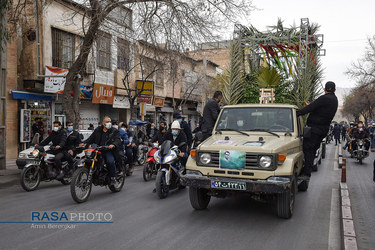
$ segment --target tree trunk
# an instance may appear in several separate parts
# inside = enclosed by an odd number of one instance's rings
[[[66,77],[66,81],[63,94],[63,111],[68,121],[74,122],[74,127],[78,128],[80,120],[79,106],[80,96],[80,81],[84,73],[90,51],[91,51],[97,32],[101,23],[101,19],[97,18],[93,18],[90,22],[89,28],[84,38],[83,43],[78,57],[73,64],[68,73]],[[74,91],[73,98],[71,95],[72,91]]]

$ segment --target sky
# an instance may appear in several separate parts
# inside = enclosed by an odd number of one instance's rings
[[[351,64],[353,62],[363,57],[367,41],[367,37],[371,37],[375,35],[375,0],[360,0],[356,1],[340,0],[316,0],[312,1],[296,0],[286,0],[282,1],[276,0],[253,0],[253,4],[258,10],[251,12],[250,19],[241,23],[245,25],[251,24],[259,30],[265,31],[267,26],[276,25],[279,17],[283,22],[285,28],[295,24],[299,26],[301,18],[309,18],[309,23],[318,23],[321,27],[317,34],[324,34],[323,49],[326,49],[326,56],[321,57],[324,70],[323,84],[327,81],[332,81],[336,83],[337,87],[348,88],[355,87],[356,83],[344,73]]]

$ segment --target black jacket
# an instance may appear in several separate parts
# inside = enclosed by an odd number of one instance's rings
[[[368,139],[370,137],[366,130],[364,128],[361,132],[359,129],[360,128],[354,128],[351,132],[352,138],[357,139],[355,140],[362,139]]]
[[[178,146],[183,142],[187,143],[187,139],[185,133],[181,130],[177,137],[176,136],[176,140],[173,139],[173,135],[171,131],[172,130],[168,130],[165,135],[164,137],[164,141],[168,140],[172,141],[173,144]],[[187,145],[179,149],[183,152],[185,153],[187,150]]]
[[[67,137],[65,130],[62,129],[56,132],[54,130],[50,135],[39,144],[41,146],[45,146],[49,144],[52,140],[52,145],[55,146],[59,146],[63,149],[66,143]]]
[[[192,135],[191,129],[189,125],[186,121],[182,121],[180,125],[182,130],[183,130],[187,139],[187,145],[188,143],[189,147],[191,147],[193,138]]]
[[[296,111],[298,116],[308,114],[309,112],[309,116],[307,120],[307,124],[308,126],[321,128],[322,133],[327,133],[331,122],[335,115],[337,110],[338,104],[337,96],[333,93],[328,93],[321,96],[309,105],[300,110]]]
[[[104,133],[103,128],[103,126],[98,126],[93,132],[88,139],[85,140],[84,143],[89,144],[96,144],[100,146],[104,146],[115,145],[116,149],[119,150],[121,149],[121,139],[119,130],[115,128],[111,128],[105,133],[109,133],[108,136],[107,140],[105,141],[104,145],[101,145],[102,137]]]
[[[168,132],[166,132],[158,131],[158,133],[154,135],[153,139],[152,137],[152,142],[158,142],[160,146],[164,141],[165,134]]]
[[[210,99],[204,107],[203,116],[202,133],[212,133],[212,131],[217,119],[220,112],[220,107],[218,103],[217,103],[215,99]]]
[[[81,142],[81,138],[79,132],[74,130],[71,132],[64,130],[67,135],[67,138],[66,143],[64,147],[64,150],[68,151],[69,150],[73,150],[74,153],[76,150],[76,146],[77,148],[82,141]]]

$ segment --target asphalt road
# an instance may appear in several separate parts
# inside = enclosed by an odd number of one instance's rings
[[[375,157],[375,153],[370,153],[369,157],[363,160],[363,164],[361,166],[354,158],[350,158],[350,154],[346,151],[343,151],[343,157],[347,157],[347,180],[352,207],[352,211],[357,237],[358,249],[375,249],[375,215],[374,217],[375,209],[375,182],[373,182],[373,164]]]
[[[291,220],[277,218],[273,204],[255,201],[244,197],[221,199],[213,198],[206,211],[194,211],[191,207],[188,196],[188,189],[172,193],[162,201],[153,193],[154,181],[144,182],[140,170],[136,171],[134,175],[126,179],[124,189],[119,193],[113,194],[107,189],[100,187],[94,187],[90,198],[86,203],[76,204],[71,198],[69,186],[63,186],[58,182],[42,183],[35,192],[25,192],[17,184],[0,191],[0,221],[14,222],[18,221],[31,222],[31,211],[57,211],[69,213],[75,212],[84,213],[95,212],[111,213],[114,222],[110,224],[74,224],[75,228],[61,229],[37,228],[35,224],[0,224],[0,249],[132,249],[289,249],[340,249],[339,199],[338,192],[340,172],[334,164],[336,149],[332,144],[327,146],[327,157],[319,167],[319,171],[313,174],[308,191],[297,193],[295,211]]]

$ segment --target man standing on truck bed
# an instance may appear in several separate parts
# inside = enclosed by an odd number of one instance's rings
[[[203,122],[202,127],[203,139],[201,140],[205,140],[212,135],[212,131],[217,119],[220,112],[220,108],[219,103],[221,101],[222,97],[222,92],[217,90],[214,94],[213,98],[209,100],[206,104],[204,108],[203,115]]]
[[[311,127],[311,136],[303,139],[304,165],[303,170],[302,168],[300,179],[308,180],[310,179],[313,163],[315,157],[316,151],[319,147],[321,142],[328,132],[332,120],[337,110],[338,106],[338,102],[337,98],[335,94],[335,82],[328,81],[325,86],[325,95],[320,96],[319,98],[307,106],[302,109],[297,111],[297,116],[308,114],[309,112],[309,116],[307,120],[307,126]]]

